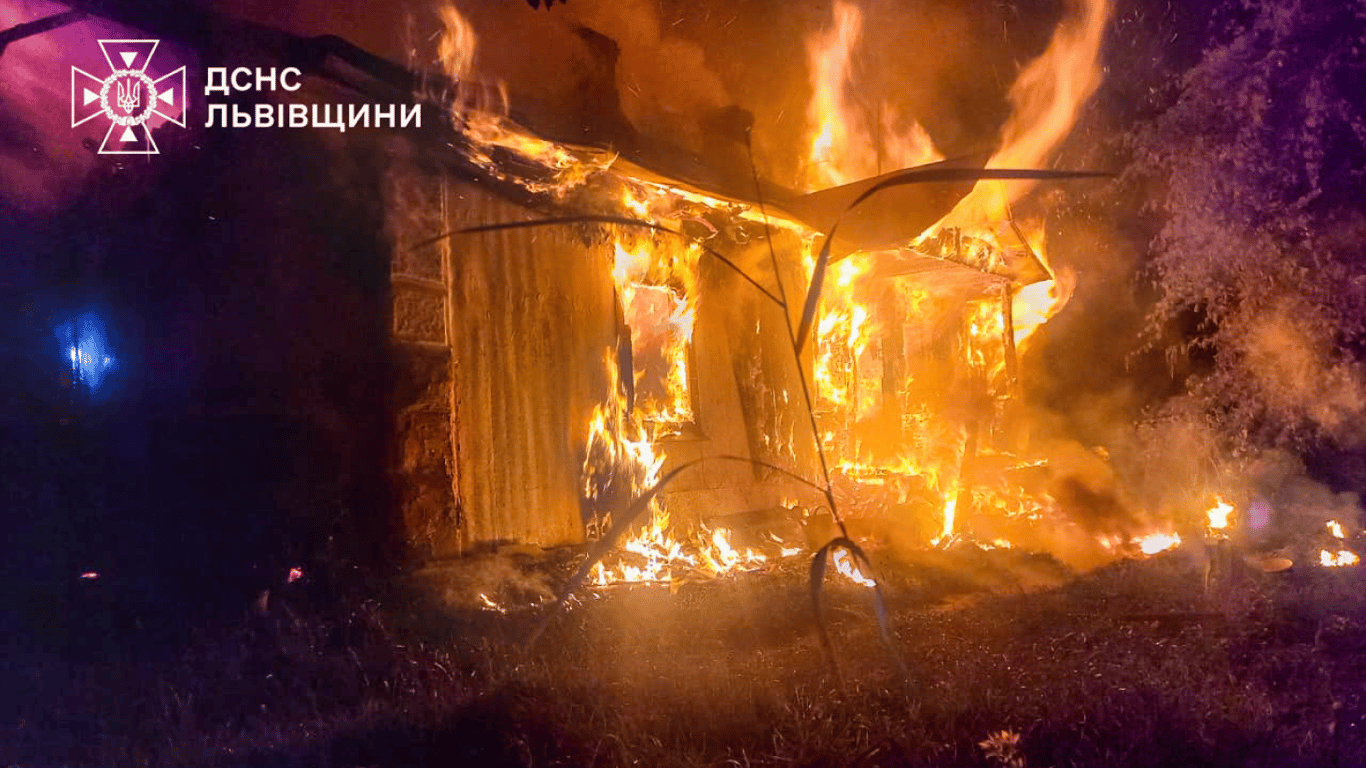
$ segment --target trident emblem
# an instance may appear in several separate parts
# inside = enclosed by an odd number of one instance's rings
[[[151,131],[156,124],[154,116],[180,127],[186,127],[187,85],[184,65],[154,80],[148,69],[160,43],[153,39],[98,40],[109,74],[98,77],[76,67],[71,67],[71,93],[72,129],[100,116],[108,120],[109,128],[99,149],[99,154],[121,154],[147,155],[159,153]]]
[[[117,103],[126,113],[131,114],[138,105],[140,100],[141,82],[126,83],[121,81],[117,83]]]

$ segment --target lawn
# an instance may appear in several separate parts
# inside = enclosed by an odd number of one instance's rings
[[[961,549],[883,564],[896,646],[911,674],[905,681],[879,638],[868,590],[838,578],[829,583],[824,609],[836,656],[833,665],[818,642],[803,557],[764,572],[667,587],[617,587],[581,595],[530,650],[524,642],[544,612],[505,601],[502,611],[464,607],[460,599],[480,561],[371,589],[369,597],[326,595],[307,578],[272,597],[270,608],[203,624],[170,650],[149,650],[140,624],[89,634],[90,653],[61,652],[19,642],[4,664],[7,699],[0,759],[2,765],[371,766],[1025,766],[1366,765],[1366,596],[1361,569],[1299,566],[1283,574],[1245,573],[1205,594],[1199,559],[1181,552],[1118,562],[1077,577],[1019,590],[1008,576],[1047,570],[1025,555]],[[568,564],[501,558],[489,568],[523,567],[533,578],[562,579]]]

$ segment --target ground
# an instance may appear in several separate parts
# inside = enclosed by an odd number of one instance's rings
[[[803,556],[765,572],[665,588],[624,587],[582,594],[530,649],[525,643],[545,609],[457,610],[439,594],[406,582],[363,597],[310,593],[308,577],[275,593],[264,613],[245,605],[241,616],[196,630],[171,652],[148,650],[139,621],[66,637],[62,651],[16,640],[3,663],[5,702],[0,765],[375,766],[1048,766],[1366,765],[1366,594],[1362,570],[1297,566],[1284,574],[1243,572],[1205,592],[1200,559],[1182,552],[1119,562],[1052,586],[1013,590],[1005,574],[1042,570],[1017,553],[962,550],[883,565],[896,649],[910,672],[904,680],[879,637],[868,590],[837,578],[829,583],[824,608],[835,653],[833,664],[817,641]]]

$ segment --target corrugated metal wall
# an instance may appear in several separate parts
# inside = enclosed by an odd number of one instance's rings
[[[450,321],[452,352],[457,498],[462,510],[462,537],[466,543],[511,540],[547,545],[577,542],[584,538],[579,493],[583,447],[593,406],[606,395],[602,355],[614,343],[609,248],[590,245],[582,228],[564,225],[460,235],[452,239]],[[539,218],[529,211],[493,197],[473,185],[450,182],[446,195],[451,228]]]
[[[585,443],[593,409],[608,396],[604,357],[615,345],[612,242],[599,226],[556,225],[455,235],[441,244],[413,246],[441,231],[545,218],[474,185],[398,163],[386,192],[395,249],[392,265],[397,454],[393,472],[406,538],[419,560],[459,555],[488,542],[515,541],[549,546],[582,541],[584,533],[580,496]],[[786,357],[774,358],[756,322],[758,314],[777,314],[764,323],[765,335],[781,327],[781,311],[756,304],[753,288],[704,259],[694,349],[698,433],[661,443],[669,467],[707,455],[757,455],[786,466],[810,463],[791,410],[794,367]],[[771,506],[780,498],[798,495],[790,482],[744,463],[716,462],[681,475],[665,492],[668,507],[679,523]],[[775,453],[758,438],[770,431],[797,445]],[[755,406],[760,397],[769,399],[765,416]]]

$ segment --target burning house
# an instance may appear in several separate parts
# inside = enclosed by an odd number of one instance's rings
[[[93,204],[111,243],[130,222],[167,235],[133,249],[114,244],[101,273],[114,285],[140,273],[144,290],[181,297],[130,323],[137,357],[164,362],[162,378],[129,384],[121,393],[160,414],[141,442],[146,466],[180,462],[185,485],[160,491],[173,496],[226,487],[218,514],[255,546],[281,529],[268,509],[297,517],[320,483],[354,516],[351,525],[425,563],[509,541],[551,547],[596,538],[630,502],[669,478],[623,546],[628,555],[595,571],[597,581],[669,580],[689,572],[720,573],[796,550],[798,542],[771,535],[732,540],[734,526],[802,517],[816,546],[827,501],[868,516],[895,515],[928,544],[953,538],[973,509],[1036,517],[1039,505],[1014,478],[1027,437],[1010,404],[1018,394],[1017,350],[1062,299],[1035,224],[1016,220],[1008,207],[1019,182],[972,182],[977,168],[1034,163],[1063,132],[1087,87],[1018,97],[1053,102],[1060,117],[1016,127],[1002,153],[945,161],[915,124],[875,160],[840,156],[859,144],[840,100],[858,15],[840,5],[837,34],[811,45],[813,79],[808,193],[759,180],[748,152],[749,118],[741,109],[721,110],[703,120],[716,151],[708,158],[642,137],[621,117],[611,76],[615,43],[587,29],[580,34],[606,73],[587,86],[588,124],[539,130],[504,92],[465,77],[475,37],[449,8],[441,74],[409,71],[333,38],[305,38],[206,16],[197,26],[140,18],[193,73],[224,59],[259,68],[300,67],[302,88],[257,94],[282,113],[291,105],[419,102],[422,119],[401,129],[271,132],[213,131],[200,124],[157,131],[165,171],[121,165],[93,184]],[[222,467],[241,463],[205,447],[225,433],[261,440],[264,458],[241,472],[276,471],[314,483],[290,498],[237,498]],[[1093,55],[1103,8],[1093,4],[1055,43],[1061,53],[1037,66],[1060,68]],[[101,201],[128,178],[145,176],[152,191],[130,203],[137,217]],[[898,185],[883,167],[952,171],[933,184]],[[825,282],[817,313],[805,318],[803,302],[817,272]],[[307,435],[308,450],[273,445],[283,432]],[[164,258],[154,274],[145,274],[148,247]],[[176,544],[193,551],[210,525]],[[177,239],[200,243],[196,253],[176,252]],[[235,216],[220,222],[218,204],[234,205]],[[833,497],[816,491],[829,475]]]
[[[600,535],[614,514],[679,468],[624,547],[633,556],[595,572],[597,580],[668,580],[686,571],[721,572],[763,560],[756,548],[732,546],[727,520],[761,520],[820,505],[807,483],[828,458],[855,506],[891,484],[902,503],[919,502],[937,540],[952,536],[959,496],[969,500],[976,453],[1008,456],[1024,439],[1010,427],[1017,345],[1054,310],[1053,277],[1038,247],[1013,220],[1002,238],[987,228],[940,227],[921,237],[973,189],[970,181],[891,190],[853,211],[850,204],[887,178],[858,179],[807,195],[790,192],[641,140],[609,151],[545,139],[489,105],[487,91],[465,85],[456,62],[449,87],[454,143],[409,146],[385,171],[386,229],[392,236],[393,348],[401,390],[422,394],[395,410],[396,476],[405,537],[419,551],[438,559],[501,540],[554,546]],[[793,354],[793,337],[821,241],[837,219],[842,227],[810,347]],[[742,112],[720,117],[716,143],[741,152],[748,137]],[[452,16],[447,33],[468,45],[473,36]],[[824,458],[818,458],[807,406],[813,408]],[[940,164],[969,168],[986,157]]]

